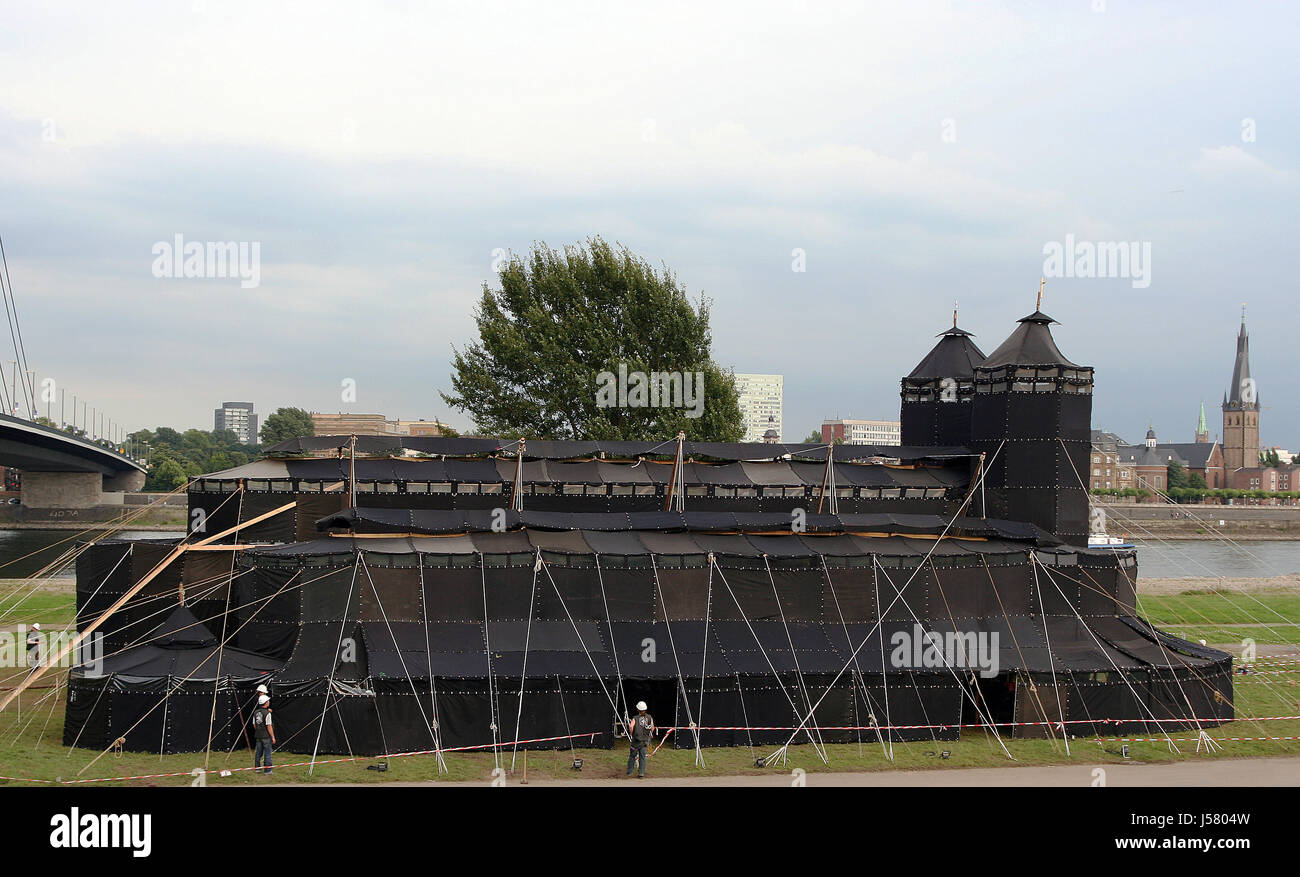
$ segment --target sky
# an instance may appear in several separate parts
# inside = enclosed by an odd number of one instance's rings
[[[208,428],[221,401],[253,401],[262,416],[280,406],[434,419],[468,429],[467,416],[444,405],[453,350],[474,341],[473,309],[501,254],[604,237],[674,271],[692,296],[711,299],[715,360],[737,371],[785,375],[785,439],[798,441],[828,417],[897,419],[899,379],[924,356],[959,304],[961,325],[990,353],[1033,308],[1041,276],[1049,272],[1043,304],[1066,356],[1097,368],[1093,424],[1139,442],[1150,422],[1164,441],[1191,441],[1201,403],[1216,435],[1245,301],[1265,445],[1300,448],[1300,408],[1295,403],[1295,231],[1300,192],[1297,9],[1286,4],[1144,3],[1102,0],[1032,3],[293,3],[23,4],[0,1],[0,226],[30,369],[132,429],[162,425]],[[236,242],[258,256],[258,277],[171,277],[158,260],[179,234],[184,242]],[[1139,258],[1101,270],[1045,264],[1066,246],[1122,244]],[[344,381],[355,382],[355,402],[342,401]]]

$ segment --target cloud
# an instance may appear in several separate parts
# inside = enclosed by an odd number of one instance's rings
[[[1192,169],[1203,176],[1220,179],[1245,179],[1294,184],[1297,180],[1297,173],[1292,170],[1275,168],[1257,156],[1236,145],[1226,145],[1213,148],[1202,148],[1198,156],[1192,163]]]

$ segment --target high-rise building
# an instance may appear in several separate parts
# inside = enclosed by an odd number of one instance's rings
[[[783,403],[783,374],[738,374],[734,375],[739,398],[739,405],[744,420],[745,434],[742,440],[746,442],[764,442],[764,435],[769,428],[774,428],[779,435],[782,431]]]
[[[1224,465],[1229,472],[1237,469],[1258,467],[1260,446],[1259,433],[1259,415],[1260,409],[1257,387],[1250,372],[1249,359],[1249,339],[1245,325],[1245,311],[1243,305],[1242,320],[1237,340],[1237,348],[1231,385],[1223,400],[1223,447]]]
[[[258,440],[258,418],[254,411],[254,404],[250,402],[223,402],[221,407],[214,410],[214,430],[229,430],[235,433],[242,444],[255,444]]]

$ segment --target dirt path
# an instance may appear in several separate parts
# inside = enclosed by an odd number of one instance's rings
[[[1160,595],[1175,594],[1187,591],[1201,591],[1216,590],[1226,593],[1250,593],[1264,591],[1300,591],[1300,575],[1290,574],[1278,576],[1251,578],[1242,577],[1226,578],[1208,577],[1138,578],[1138,592],[1142,595]]]

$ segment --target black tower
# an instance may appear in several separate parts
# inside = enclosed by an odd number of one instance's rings
[[[1034,523],[1070,544],[1087,545],[1089,504],[1087,490],[1093,369],[1070,362],[1057,348],[1049,327],[1055,321],[1038,310],[1018,321],[1020,326],[975,369],[971,448],[986,453],[987,516]]]
[[[940,340],[908,376],[901,380],[901,444],[905,446],[967,446],[971,440],[971,418],[975,367],[983,363],[985,356],[971,339],[973,335],[958,327],[955,309],[952,328],[939,335]]]

